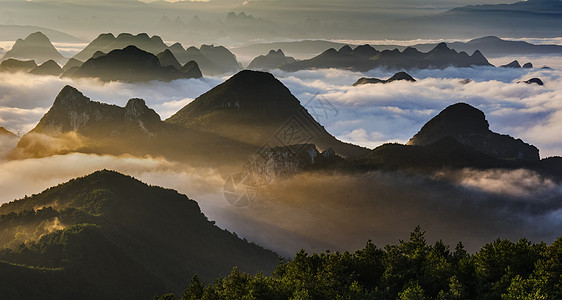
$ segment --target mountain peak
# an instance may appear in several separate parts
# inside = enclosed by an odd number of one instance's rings
[[[445,42],[442,42],[438,44],[428,53],[444,52],[448,52],[452,50],[447,46],[447,44]]]
[[[403,80],[413,82],[417,81],[412,77],[412,76],[405,72],[402,71],[395,74],[390,78],[387,81],[389,82]]]
[[[13,133],[3,127],[0,127],[0,137],[2,136],[17,137],[16,134]]]
[[[128,101],[125,107],[125,115],[126,119],[131,120],[138,120],[149,123],[153,123],[154,122],[159,123],[161,120],[159,115],[152,109],[148,107],[143,99],[133,98]]]
[[[538,161],[539,157],[538,148],[508,136],[495,133],[489,129],[489,125],[484,113],[480,110],[466,103],[457,103],[446,108],[424,125],[420,131],[409,140],[408,145],[419,145],[423,146],[433,143],[446,137],[452,137],[460,142],[495,158],[511,160],[517,160]]]
[[[349,54],[353,52],[353,49],[348,45],[344,45],[346,46],[341,47],[339,51],[338,52],[340,53]]]
[[[519,62],[517,61],[519,60],[515,60],[505,65],[500,66],[503,68],[521,68],[521,66]]]
[[[478,132],[487,131],[489,128],[489,124],[486,120],[485,115],[482,111],[466,103],[457,103],[447,107],[434,118],[427,123],[422,130],[435,126],[453,128],[458,131],[471,131]]]
[[[47,61],[51,59],[58,61],[60,61],[64,58],[55,48],[47,36],[40,32],[36,32],[29,35],[24,39],[18,39],[13,46],[11,50],[4,55],[3,59],[11,58],[32,59],[39,63]]]
[[[49,38],[41,32],[39,31],[37,32],[31,33],[25,40],[29,41],[38,42],[50,42]]]
[[[55,99],[53,106],[53,108],[71,108],[86,105],[91,101],[86,97],[78,90],[70,85],[66,85],[59,93]]]

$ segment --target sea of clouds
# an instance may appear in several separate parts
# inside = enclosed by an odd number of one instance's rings
[[[325,249],[356,249],[371,237],[378,243],[396,242],[397,237],[407,238],[409,231],[418,224],[451,243],[460,238],[474,249],[496,237],[517,238],[523,236],[550,242],[560,233],[553,230],[562,224],[562,187],[558,184],[526,170],[492,171],[461,170],[455,173],[444,173],[429,177],[399,174],[375,173],[369,177],[326,174],[303,174],[297,179],[271,189],[284,192],[259,201],[253,207],[242,209],[232,208],[223,197],[224,176],[211,169],[202,169],[156,157],[103,156],[80,154],[12,161],[0,159],[0,204],[35,193],[78,176],[83,176],[100,169],[113,169],[140,179],[148,183],[175,189],[198,201],[204,213],[221,226],[288,256],[301,248],[317,251]],[[539,64],[531,60],[537,66],[548,65],[553,69],[449,68],[442,70],[414,70],[409,72],[418,82],[400,82],[352,87],[353,83],[361,77],[389,78],[396,71],[377,69],[364,73],[341,70],[314,70],[291,73],[272,71],[328,131],[342,140],[373,148],[388,142],[405,143],[429,120],[447,106],[459,102],[466,102],[484,111],[493,131],[518,137],[539,147],[542,157],[562,155],[562,70],[559,57],[542,57]],[[93,100],[124,106],[129,98],[143,98],[164,120],[205,92],[226,80],[229,76],[137,84],[113,82],[107,83],[87,79],[77,80],[22,74],[0,73],[0,125],[21,135],[31,130],[48,110],[60,90],[66,85],[72,85]],[[8,152],[18,140],[0,140],[0,154]],[[537,76],[544,82],[544,86],[517,83]],[[366,229],[357,231],[357,226],[362,226]]]

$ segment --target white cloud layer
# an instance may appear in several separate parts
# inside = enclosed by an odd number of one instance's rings
[[[539,147],[542,157],[562,155],[562,141],[558,138],[562,128],[562,69],[509,69],[484,67],[480,68],[450,68],[443,70],[416,70],[408,72],[418,80],[414,83],[404,82],[354,87],[350,86],[361,76],[384,78],[392,76],[394,71],[377,69],[364,73],[336,70],[317,70],[288,73],[277,71],[272,72],[305,104],[314,102],[316,97],[329,102],[337,109],[337,113],[317,114],[318,120],[333,134],[343,140],[372,148],[386,142],[405,142],[421,128],[425,122],[449,105],[458,102],[466,102],[484,111],[493,131],[518,137]],[[202,79],[178,80],[167,83],[161,82],[152,82],[145,84],[131,84],[115,82],[104,84],[94,80],[74,80],[18,74],[0,73],[0,125],[14,131],[24,133],[32,129],[52,103],[62,87],[67,84],[73,85],[91,99],[124,106],[129,98],[142,98],[165,119],[208,90],[224,81],[228,77],[213,77]],[[522,84],[517,82],[535,77],[543,79],[544,86]],[[559,65],[560,59],[542,57],[547,65]],[[460,83],[464,79],[472,79],[469,83]]]

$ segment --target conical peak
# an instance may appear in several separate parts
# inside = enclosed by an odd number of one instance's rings
[[[54,101],[53,108],[66,109],[71,109],[85,105],[91,102],[89,98],[85,97],[82,93],[75,88],[71,86],[67,85],[61,90]]]

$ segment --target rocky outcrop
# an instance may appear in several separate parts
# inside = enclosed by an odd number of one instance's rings
[[[518,83],[535,84],[540,85],[538,86],[542,86],[544,85],[543,81],[539,78],[531,78],[531,79],[524,81],[519,81]]]
[[[70,86],[65,86],[60,92],[56,98],[53,105],[32,131],[36,133],[62,133],[74,131],[79,133],[84,132],[93,135],[109,136],[134,131],[152,134],[158,130],[161,124],[160,118],[156,112],[146,106],[144,100],[138,99],[131,99],[124,108],[113,105],[105,104],[93,101],[86,97],[81,92]],[[130,126],[134,124],[138,126]]]
[[[499,67],[506,68],[521,68],[521,66],[517,60],[515,60],[507,64],[501,66]]]
[[[356,86],[368,84],[376,84],[380,83],[384,84],[396,81],[403,81],[416,82],[416,80],[411,76],[405,72],[398,72],[388,79],[384,80],[376,78],[369,78],[363,77],[361,78],[352,85]]]
[[[258,186],[270,183],[278,177],[284,177],[292,175],[302,171],[321,168],[344,160],[335,153],[333,149],[329,148],[321,152],[312,144],[298,144],[284,147],[277,147],[264,149],[257,154],[252,156],[244,166],[244,173]]]

